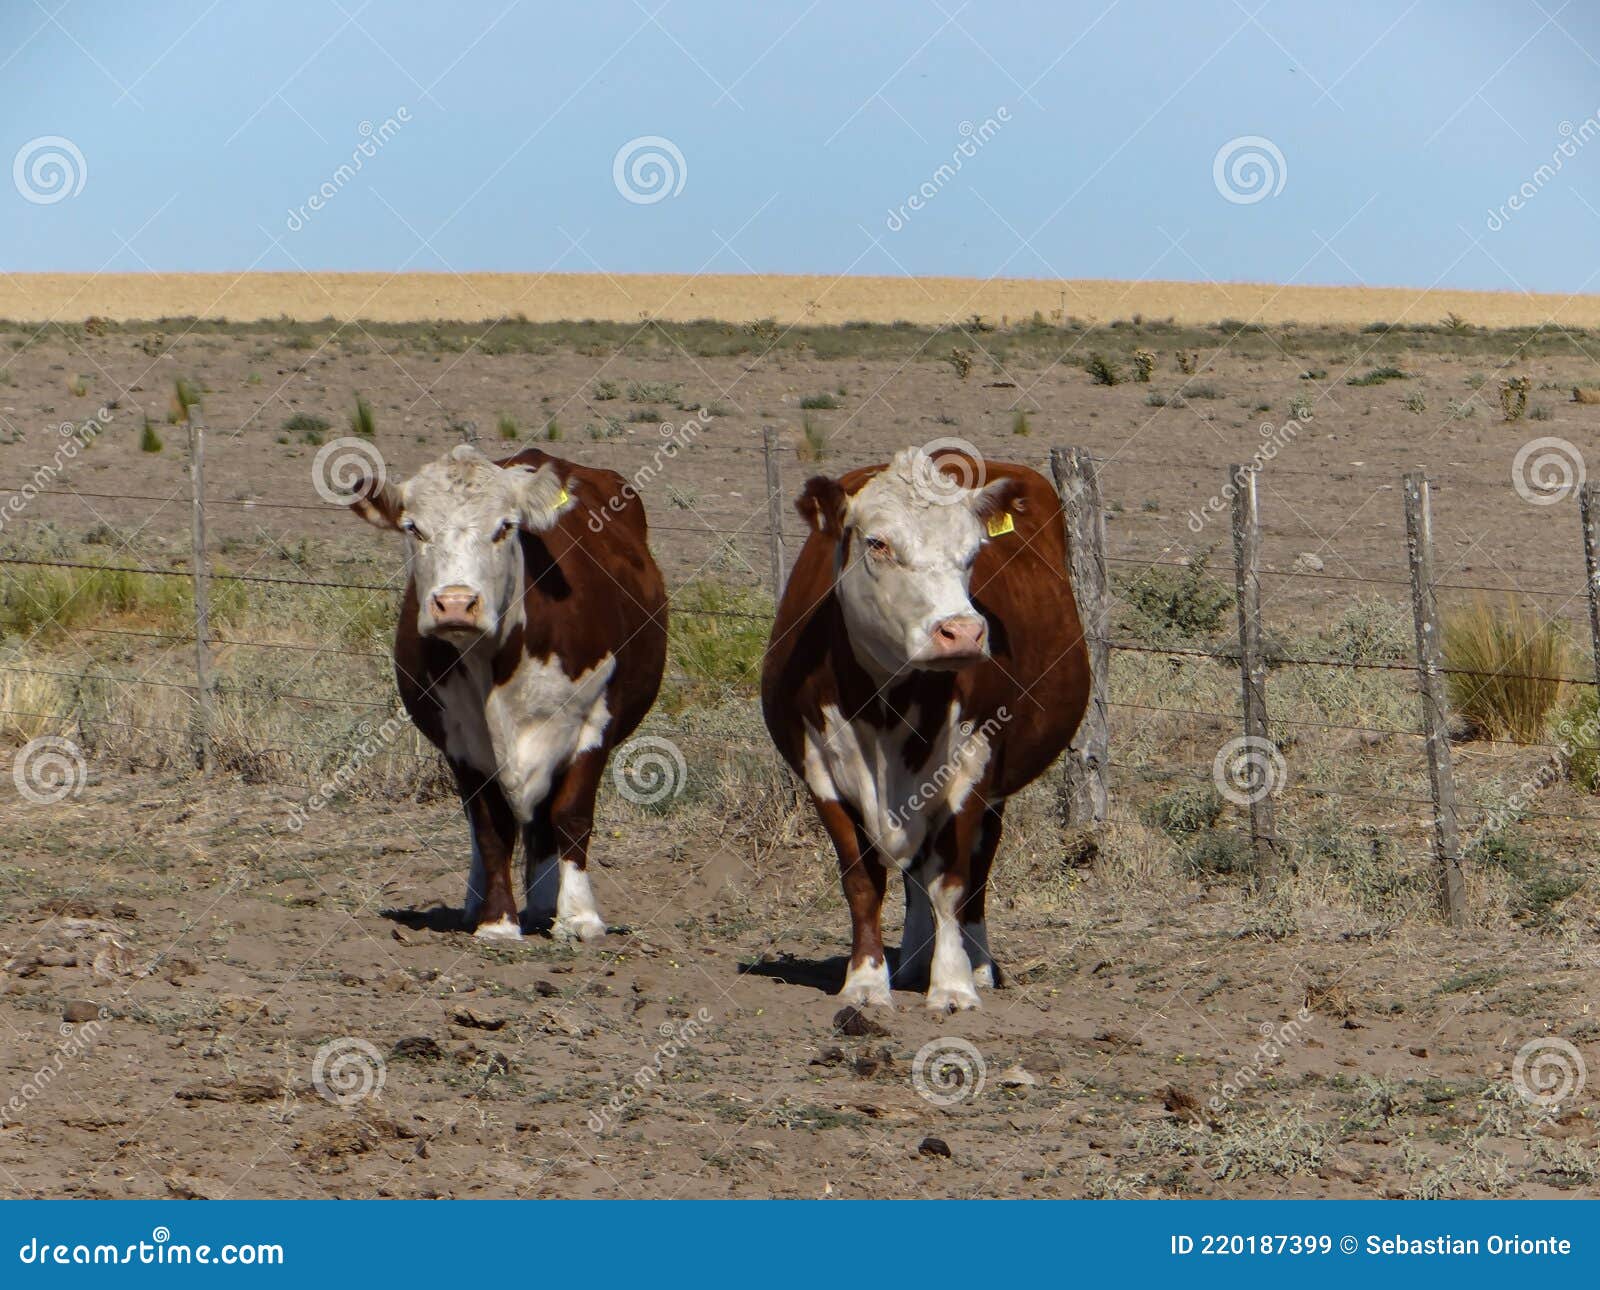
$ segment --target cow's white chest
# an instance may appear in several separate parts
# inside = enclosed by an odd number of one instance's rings
[[[965,802],[989,761],[991,747],[986,731],[961,723],[959,706],[952,702],[926,761],[915,769],[906,765],[905,748],[918,715],[912,710],[905,721],[887,729],[862,721],[847,721],[837,707],[828,704],[822,709],[823,728],[819,731],[808,724],[805,730],[804,775],[809,788],[821,798],[846,801],[853,805],[881,854],[903,868],[911,864],[926,839]]]
[[[465,656],[440,687],[448,754],[497,779],[519,819],[527,822],[536,806],[548,795],[554,775],[581,753],[601,745],[610,716],[605,693],[615,669],[615,659],[609,652],[592,668],[575,678],[569,677],[558,659],[524,659],[507,683],[491,688],[487,662]]]

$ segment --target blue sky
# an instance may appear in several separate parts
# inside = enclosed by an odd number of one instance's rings
[[[1600,291],[1600,133],[1600,32],[1600,13],[1585,0],[1407,0],[1028,3],[624,0],[555,5],[526,0],[248,0],[244,1],[5,0],[0,12],[1,160],[14,182],[0,185],[0,270],[274,269],[860,273],[1288,282]],[[667,139],[673,176],[660,200],[629,200],[613,178],[618,151],[637,138]],[[1267,164],[1266,195],[1216,180],[1218,154],[1238,139]],[[361,130],[396,123],[380,146]],[[366,137],[371,155],[339,177]]]

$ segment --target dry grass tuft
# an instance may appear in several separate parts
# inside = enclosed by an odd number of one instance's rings
[[[1444,626],[1444,645],[1452,710],[1494,736],[1531,744],[1543,736],[1548,716],[1560,700],[1562,681],[1571,654],[1567,639],[1558,621],[1547,621],[1509,600],[1498,610],[1489,600],[1480,597],[1471,608],[1448,616]]]

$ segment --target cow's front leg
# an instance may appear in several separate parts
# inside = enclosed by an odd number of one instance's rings
[[[836,848],[843,890],[852,918],[852,952],[840,998],[857,1007],[873,1005],[893,1008],[889,976],[881,930],[881,912],[887,877],[883,862],[872,844],[867,842],[839,800],[814,798],[818,814]]]
[[[990,950],[985,913],[987,883],[994,856],[998,848],[1003,826],[1003,804],[986,809],[977,827],[968,886],[960,917],[965,947],[972,966],[974,984],[979,990],[1000,985],[1000,973]]]
[[[962,809],[945,824],[934,844],[935,861],[927,888],[933,923],[933,952],[926,1006],[937,1011],[959,1011],[981,1006],[974,982],[973,964],[967,952],[961,917],[971,876],[972,847],[979,811]]]
[[[472,838],[472,862],[464,907],[464,922],[478,937],[515,939],[521,935],[512,880],[512,865],[516,833],[515,817],[497,782],[469,767],[455,766],[456,776]]]
[[[579,755],[557,779],[548,804],[549,836],[556,861],[555,895],[551,931],[556,940],[596,941],[605,937],[607,928],[596,906],[587,870],[588,850],[592,834],[594,805],[605,764],[605,751],[598,749]],[[542,875],[545,884],[538,893],[530,886],[529,900],[548,899],[550,884],[547,867],[543,875],[533,874],[536,887]]]

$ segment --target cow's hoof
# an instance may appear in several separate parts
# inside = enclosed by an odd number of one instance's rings
[[[604,938],[607,931],[604,921],[597,914],[587,913],[553,921],[552,936],[559,941],[595,942]]]
[[[522,935],[520,925],[517,920],[508,916],[495,921],[478,926],[473,933],[475,937],[488,940],[519,940]]]
[[[929,1009],[936,1012],[956,1012],[980,1008],[981,1002],[975,989],[971,985],[965,986],[933,987],[927,992],[926,1003]]]
[[[877,1006],[894,1009],[887,966],[883,961],[868,960],[860,964],[851,964],[838,998],[845,1004],[858,1007]]]

